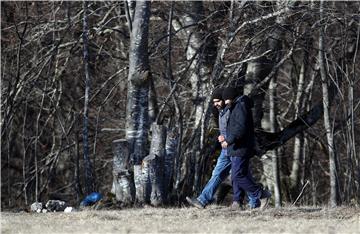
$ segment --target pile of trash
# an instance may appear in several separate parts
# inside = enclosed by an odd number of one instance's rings
[[[73,212],[78,210],[71,206],[67,206],[67,205],[65,201],[57,200],[49,200],[44,206],[42,202],[35,202],[32,204],[30,208],[31,212],[41,213],[54,212],[63,212],[68,213]],[[97,192],[93,192],[85,197],[80,203],[79,209],[83,208],[87,206],[91,206],[95,204],[100,201],[103,197],[100,193]]]

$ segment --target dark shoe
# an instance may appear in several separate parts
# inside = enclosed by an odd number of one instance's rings
[[[200,209],[204,209],[205,208],[205,204],[204,206],[198,199],[194,198],[186,197],[187,202],[191,205],[195,207]]]
[[[272,195],[268,190],[264,189],[263,189],[261,193],[260,200],[261,200],[261,204],[260,209],[263,210],[267,208],[271,197]]]
[[[239,210],[244,210],[244,209],[243,205],[239,202],[237,201],[233,201],[232,205],[231,205],[230,209],[234,211]]]

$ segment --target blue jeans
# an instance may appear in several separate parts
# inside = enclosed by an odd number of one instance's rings
[[[261,193],[261,186],[255,183],[251,173],[250,168],[249,161],[250,163],[250,158],[246,156],[240,157],[231,157],[231,171],[232,171],[231,175],[233,190],[233,201],[240,201],[241,194],[244,189],[247,193],[251,204],[250,205],[255,207],[261,204],[259,200]]]
[[[220,156],[218,157],[216,165],[212,173],[212,175],[210,179],[200,194],[197,199],[205,206],[213,201],[213,197],[216,191],[216,190],[219,186],[226,178],[229,175],[231,167],[231,162],[230,157],[227,156],[227,150],[222,148]]]
[[[205,206],[213,201],[213,198],[216,191],[219,186],[226,178],[230,173],[231,165],[231,161],[230,157],[227,156],[227,151],[226,149],[222,149],[221,153],[217,160],[216,166],[213,170],[212,175],[210,179],[204,188],[201,193],[197,198],[201,203]],[[244,192],[240,189],[238,192],[239,197],[243,197],[242,196]],[[250,201],[254,199],[251,194],[248,194],[248,198]]]

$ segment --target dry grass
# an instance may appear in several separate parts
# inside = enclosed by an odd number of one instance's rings
[[[71,213],[53,213],[37,214],[1,212],[1,229],[2,233],[39,233],[43,234],[48,233],[103,233],[360,233],[360,209],[356,208],[342,207],[335,209],[303,207],[301,208],[289,208],[275,209],[271,208],[264,211],[230,211],[229,208],[222,206],[211,206],[204,210],[199,210],[195,208],[149,208],[137,209],[84,211]]]

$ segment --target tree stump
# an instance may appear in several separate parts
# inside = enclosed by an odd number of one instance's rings
[[[137,171],[135,180],[139,183],[136,196],[139,203],[147,203],[152,205],[157,206],[163,205],[164,201],[164,163],[165,153],[166,133],[166,129],[163,125],[152,124],[151,128],[152,134],[152,138],[150,148],[150,154],[142,160],[141,171],[140,173],[138,166],[135,170]]]
[[[153,124],[151,127],[152,134],[152,138],[150,148],[150,154],[142,160],[142,165],[134,165],[134,178],[136,189],[136,202],[140,204],[151,204],[155,206],[161,206],[164,202],[164,184],[163,186],[164,168],[165,147],[166,139],[166,128],[161,125]]]
[[[124,205],[129,205],[133,203],[135,195],[135,189],[131,171],[129,169],[129,160],[128,145],[126,139],[117,139],[119,140],[114,140],[112,145],[113,147],[113,152],[114,156],[113,161],[113,186],[111,192],[115,194],[116,200],[121,202]]]
[[[146,162],[144,165],[144,159],[141,165],[134,165],[134,177],[136,189],[136,202],[141,205],[142,204],[149,204],[150,202],[151,185],[150,182],[148,167],[147,168]]]
[[[158,156],[154,154],[149,155],[143,159],[143,172],[148,173],[147,175],[149,179],[149,183],[144,185],[145,189],[145,196],[146,198],[150,198],[150,204],[154,206],[160,206],[164,204],[164,182],[163,178],[164,172],[163,170],[162,159]]]

